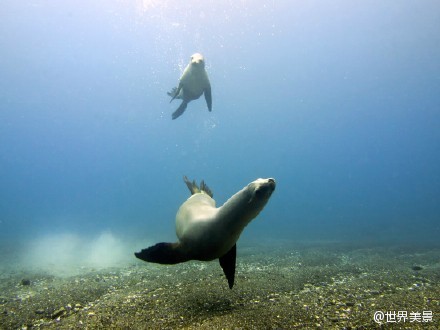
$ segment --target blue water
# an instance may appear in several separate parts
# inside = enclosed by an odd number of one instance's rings
[[[0,16],[0,239],[4,242],[70,233],[93,236],[109,230],[115,237],[144,239],[150,242],[175,240],[174,219],[178,206],[190,195],[181,178],[204,179],[213,191],[218,206],[255,178],[275,177],[277,188],[264,211],[242,234],[242,241],[264,238],[320,241],[415,242],[437,242],[440,234],[440,7],[437,1],[246,1],[25,1],[3,1]],[[190,103],[182,117],[172,121],[171,114],[181,101],[170,103],[166,92],[175,86],[191,55],[200,51],[205,57],[213,93],[213,111],[209,114],[203,97]]]

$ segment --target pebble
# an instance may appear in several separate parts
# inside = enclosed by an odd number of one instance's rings
[[[63,315],[67,313],[66,309],[63,307],[62,307],[57,310],[55,310],[51,316],[52,319],[56,319]]]
[[[21,283],[23,286],[27,286],[31,284],[31,281],[28,279],[23,279],[22,278]]]

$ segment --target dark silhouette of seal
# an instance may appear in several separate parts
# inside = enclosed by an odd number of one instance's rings
[[[205,67],[205,62],[203,57],[200,53],[196,53],[191,56],[190,62],[186,67],[179,81],[178,87],[175,87],[167,94],[172,97],[170,102],[176,99],[182,99],[182,103],[172,115],[172,119],[175,119],[182,115],[186,109],[189,102],[198,99],[203,93],[209,110],[212,111],[212,103],[211,86]]]

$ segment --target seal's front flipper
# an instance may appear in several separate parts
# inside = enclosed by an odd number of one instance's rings
[[[229,287],[231,290],[234,284],[235,273],[236,259],[236,244],[234,244],[234,245],[226,254],[219,258],[219,261],[221,266],[228,281]]]
[[[180,243],[159,243],[155,245],[136,253],[135,254],[136,257],[144,261],[162,264],[176,264],[190,260],[180,251]]]
[[[205,98],[208,108],[209,111],[212,111],[212,101],[211,86],[207,86],[209,87],[205,88],[204,93]]]
[[[187,107],[188,102],[187,101],[183,101],[176,111],[172,114],[172,118],[173,120],[177,118],[183,114]]]

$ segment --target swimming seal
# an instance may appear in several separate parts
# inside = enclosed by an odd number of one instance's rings
[[[179,81],[178,87],[174,87],[170,92],[166,93],[172,97],[170,102],[177,98],[178,99],[182,99],[182,103],[172,115],[172,119],[175,119],[182,115],[190,101],[198,99],[203,93],[209,110],[212,111],[212,103],[211,86],[205,67],[204,57],[200,53],[196,53],[191,56],[190,62],[186,67]]]
[[[195,181],[191,182],[184,176],[185,182],[192,194],[180,207],[176,216],[176,233],[179,241],[175,243],[168,243],[162,242],[136,253],[136,257],[144,261],[162,264],[175,264],[192,260],[208,261],[218,259],[226,277],[230,288],[234,285],[236,258],[236,243],[245,226],[260,213],[270,198],[276,186],[275,180],[271,178],[255,180],[234,195],[220,207],[216,208],[212,193],[203,180],[198,187]]]

